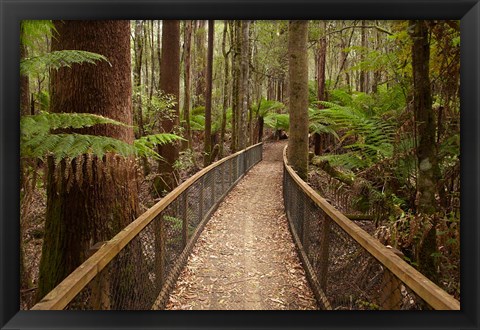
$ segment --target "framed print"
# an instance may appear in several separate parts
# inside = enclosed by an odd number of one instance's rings
[[[345,0],[113,1],[1,1],[1,115],[0,329],[143,329],[210,328],[421,329],[425,328],[478,329],[479,211],[479,60],[480,6],[476,0],[381,1]]]

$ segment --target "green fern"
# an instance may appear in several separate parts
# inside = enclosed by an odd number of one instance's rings
[[[284,114],[270,113],[264,119],[264,125],[271,128],[278,130],[283,130],[288,131],[289,127],[289,116],[288,114]]]
[[[370,116],[360,109],[352,107],[342,106],[332,102],[327,102],[321,101],[320,103],[327,108],[317,112],[315,119],[318,121],[323,121],[328,123],[334,127],[337,132],[343,132],[341,142],[345,141],[352,136],[356,137],[354,142],[342,147],[348,152],[342,155],[326,156],[325,160],[329,160],[334,166],[341,166],[351,169],[363,169],[382,159],[393,157],[393,148],[395,133],[395,126],[384,119],[374,116]]]
[[[134,146],[119,140],[108,137],[83,134],[52,134],[52,131],[59,129],[91,127],[100,124],[108,124],[129,127],[126,124],[104,117],[92,114],[66,113],[42,113],[37,115],[22,117],[20,122],[21,134],[20,153],[22,157],[44,159],[47,155],[52,155],[57,162],[63,159],[67,158],[71,159],[83,154],[92,154],[100,158],[109,152],[114,152],[122,156],[127,157],[132,155],[139,156],[146,156],[161,159],[161,157],[154,149],[155,146],[174,142],[183,138],[173,134],[156,134],[143,137],[134,141]]]
[[[269,113],[283,109],[286,106],[282,103],[274,100],[267,100],[263,98],[262,98],[259,105],[258,103],[257,103],[252,106],[252,108],[255,112],[258,117],[266,117]]]
[[[151,157],[159,160],[164,159],[155,151],[155,147],[159,145],[163,145],[175,142],[175,141],[186,140],[177,135],[173,134],[165,133],[158,134],[148,135],[135,140],[134,145],[136,152],[137,156],[144,157]]]
[[[57,69],[64,67],[70,67],[74,64],[82,64],[84,63],[95,64],[99,61],[106,61],[111,65],[107,58],[102,55],[86,51],[76,50],[63,50],[59,51],[54,51],[37,56],[21,60],[20,65],[20,73],[23,75],[39,74],[47,71],[51,69]]]

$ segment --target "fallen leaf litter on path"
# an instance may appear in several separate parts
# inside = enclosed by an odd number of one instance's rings
[[[262,162],[253,167],[250,171],[226,197],[205,227],[183,269],[166,305],[166,309],[177,310],[202,310],[206,309],[221,310],[269,310],[273,309],[290,310],[317,309],[316,301],[309,286],[295,248],[284,212],[282,192],[282,169],[281,154],[285,143],[274,143],[266,145]]]

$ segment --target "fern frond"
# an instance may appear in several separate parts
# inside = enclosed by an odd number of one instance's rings
[[[20,148],[20,153],[22,157],[26,157],[43,159],[48,155],[52,155],[58,163],[62,159],[68,158],[72,159],[83,154],[92,154],[100,158],[104,156],[107,152],[114,152],[122,156],[127,157],[136,153],[135,147],[120,140],[108,137],[82,134],[46,134],[31,140],[21,143]]]
[[[62,67],[70,67],[74,64],[81,64],[86,63],[91,64],[95,64],[99,61],[106,61],[111,65],[107,58],[102,55],[86,51],[78,50],[63,50],[59,51],[55,51],[47,53],[34,57],[23,59],[20,63],[20,73],[23,75],[28,75],[44,73],[50,69],[58,69]]]
[[[159,134],[148,135],[135,140],[134,143],[134,148],[135,146],[137,156],[144,157],[150,157],[154,158],[158,160],[164,159],[154,150],[157,145],[163,145],[175,142],[175,141],[186,140],[177,135],[168,133],[161,133]]]
[[[48,113],[45,112],[35,115],[22,116],[20,123],[20,129],[22,134],[25,138],[29,138],[34,135],[45,134],[53,130],[71,128],[79,128],[90,127],[99,124],[109,124],[123,126],[129,126],[121,122],[105,117],[97,115],[85,113]]]

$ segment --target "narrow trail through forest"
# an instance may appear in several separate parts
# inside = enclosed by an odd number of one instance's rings
[[[230,192],[207,224],[186,264],[169,299],[166,309],[246,310],[297,309],[316,309],[317,305],[312,292],[309,287],[289,230],[283,204],[282,187],[282,152],[286,142],[266,143],[264,147],[263,161],[256,165]]]

